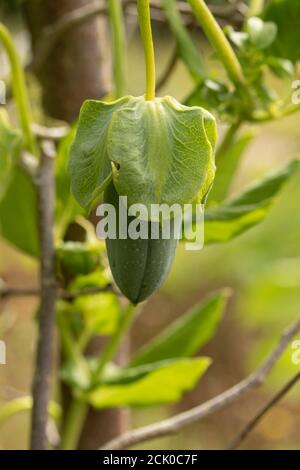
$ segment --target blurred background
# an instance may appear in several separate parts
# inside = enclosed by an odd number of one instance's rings
[[[201,353],[213,357],[213,364],[194,392],[186,394],[180,405],[136,410],[131,414],[132,426],[138,426],[158,420],[171,414],[194,406],[224,390],[247,375],[272,347],[286,325],[299,316],[300,304],[300,221],[299,212],[300,190],[300,173],[284,188],[266,220],[243,235],[225,244],[206,247],[200,252],[186,251],[182,245],[177,253],[171,272],[161,291],[152,297],[143,309],[133,329],[130,347],[135,350],[192,305],[220,287],[231,287],[233,294],[220,328],[213,340]],[[105,20],[101,17],[88,25],[81,26],[60,44],[60,52],[74,58],[74,47],[65,45],[74,39],[77,48],[92,38],[93,28],[101,28],[102,42],[84,54],[85,59],[73,67],[63,66],[54,52],[38,74],[44,87],[43,98],[40,84],[30,76],[30,87],[37,121],[50,122],[42,110],[42,104],[48,114],[59,120],[72,121],[78,112],[78,105],[84,98],[92,96],[109,92],[110,81],[109,40]],[[190,427],[175,436],[143,444],[141,448],[158,449],[224,449],[237,431],[274,392],[279,387],[295,373],[297,368],[291,361],[292,350],[287,350],[263,387],[249,394],[233,406]],[[30,393],[35,340],[34,318],[38,301],[30,298],[14,298],[0,301],[0,337],[7,344],[7,366],[0,366],[0,405],[13,398]],[[251,128],[255,135],[235,179],[233,193],[300,154],[299,116],[296,114],[283,120]],[[272,449],[300,449],[300,384],[266,416],[241,448]],[[25,65],[31,61],[31,41],[35,49],[38,32],[32,29],[34,15],[41,15],[39,26],[70,6],[67,1],[53,2],[46,19],[36,1],[31,2],[33,11],[26,11],[27,20],[21,10],[21,0],[0,0],[1,19],[12,31]],[[37,284],[37,266],[33,260],[23,255],[1,239],[0,244],[0,276],[10,286],[32,286]],[[135,95],[143,94],[144,80],[143,54],[134,13],[127,15],[127,73],[128,93]],[[21,449],[27,447],[30,417],[25,413],[11,419],[0,428],[0,449]],[[163,73],[174,52],[174,40],[166,25],[154,16],[153,22],[158,77]],[[193,89],[193,84],[183,64],[178,60],[171,77],[160,90],[160,95],[169,94],[183,101]],[[202,37],[201,32],[192,26],[191,29],[195,42],[210,63],[216,77],[222,72]],[[98,82],[94,80],[83,87],[84,74],[94,78],[99,58],[105,63],[105,70]],[[272,81],[279,94],[286,97],[291,91],[291,82]],[[0,79],[6,79],[9,71],[4,55],[0,50]],[[9,103],[10,113],[14,115],[13,104]],[[214,2],[226,5],[231,2]],[[54,76],[54,64],[58,68]],[[223,129],[219,122],[221,134]]]

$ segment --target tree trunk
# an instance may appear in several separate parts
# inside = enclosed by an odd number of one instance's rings
[[[100,99],[107,91],[109,79],[109,66],[107,66],[107,48],[105,42],[105,30],[106,20],[99,16],[67,31],[54,47],[47,60],[38,75],[42,88],[43,103],[46,113],[55,118],[71,122],[77,117],[82,102],[88,98]],[[30,0],[25,3],[26,7],[26,14],[32,39],[33,53],[39,44],[41,32],[45,27],[49,27],[65,14],[90,3],[90,0]]]
[[[72,122],[78,115],[82,102],[88,98],[99,99],[107,93],[110,73],[110,67],[106,57],[108,49],[105,40],[105,32],[106,22],[104,18],[98,17],[70,30],[58,41],[38,76],[42,89],[43,104],[45,113],[56,119]],[[33,54],[37,46],[42,31],[66,13],[90,3],[90,0],[28,0],[26,4],[26,16],[31,37]],[[124,430],[126,419],[126,413],[116,410],[110,410],[103,412],[96,412],[90,409],[81,438],[79,448],[84,449],[95,449]],[[92,348],[99,351],[99,341]],[[70,397],[67,390],[65,397],[68,402]]]

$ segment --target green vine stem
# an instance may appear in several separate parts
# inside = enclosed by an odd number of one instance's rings
[[[115,90],[115,97],[116,99],[124,96],[125,92],[125,35],[122,6],[121,0],[108,0],[108,6],[110,21],[112,37],[113,53],[113,67]]]
[[[264,0],[250,0],[249,5],[247,17],[249,18],[251,17],[260,15],[264,7]]]
[[[231,46],[219,25],[203,0],[188,0],[188,1],[197,19],[208,39],[223,63],[231,80],[237,85],[245,85],[245,80],[241,66]]]
[[[68,412],[66,421],[63,430],[61,442],[60,447],[61,450],[74,450],[77,446],[88,411],[88,404],[80,399],[74,399],[71,403]]]
[[[25,77],[16,49],[10,34],[6,27],[0,22],[0,39],[6,51],[10,63],[12,75],[12,84],[18,110],[20,121],[25,138],[26,147],[32,154],[37,155],[38,151],[35,137],[31,129],[31,110],[29,100],[27,93]]]
[[[88,404],[83,400],[79,398],[75,398],[71,404],[68,413],[63,432],[61,446],[61,450],[72,450],[76,448],[88,410]],[[94,377],[98,384],[101,382],[101,378],[106,365],[112,360],[117,351],[124,336],[130,327],[136,312],[136,308],[130,303],[121,316],[116,330],[108,342],[101,355],[98,365],[95,370]]]
[[[137,5],[139,22],[142,40],[143,42],[145,59],[146,69],[146,88],[145,99],[149,101],[155,99],[155,62],[153,42],[151,24],[149,0],[137,0]]]
[[[229,126],[225,133],[222,141],[217,150],[215,158],[216,158],[216,163],[217,165],[222,158],[228,151],[232,145],[235,139],[236,135],[242,124],[242,120],[239,120]]]
[[[111,337],[109,341],[103,351],[99,362],[94,374],[94,376],[98,381],[101,377],[107,363],[111,361],[116,353],[121,341],[131,325],[131,324],[136,312],[136,307],[131,304],[126,308],[120,318],[119,323],[114,333]]]

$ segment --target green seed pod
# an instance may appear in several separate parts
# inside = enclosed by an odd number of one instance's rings
[[[170,239],[163,239],[161,227],[159,222],[147,222],[149,235],[151,232],[151,224],[158,224],[159,235],[158,239],[143,239],[139,238],[135,240],[129,238],[123,239],[119,238],[119,196],[113,184],[111,182],[104,194],[104,202],[111,204],[115,207],[117,227],[116,233],[117,239],[106,238],[106,245],[110,267],[115,281],[121,291],[132,303],[136,304],[144,300],[160,287],[168,274],[174,258],[178,241],[174,234],[174,228],[171,227],[171,235]],[[134,217],[128,217],[128,224],[134,220]]]

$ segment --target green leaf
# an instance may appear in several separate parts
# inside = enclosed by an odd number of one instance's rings
[[[100,195],[109,181],[112,172],[111,167],[107,152],[107,145],[108,131],[112,116],[115,111],[125,104],[131,102],[131,97],[125,97],[110,103],[91,100],[86,101],[83,105],[81,111],[76,136],[70,151],[70,158],[69,169],[73,194],[81,206],[86,208],[90,206],[98,195]]]
[[[0,232],[1,236],[25,253],[35,257],[39,255],[38,217],[37,204],[37,190],[30,178],[20,167],[16,167],[14,176],[8,188],[4,198],[0,204]]]
[[[102,288],[106,286],[111,280],[107,274],[107,270],[98,270],[86,275],[77,276],[70,284],[68,288],[68,292],[78,291],[90,288]],[[105,244],[103,250],[103,252],[105,248]]]
[[[83,214],[84,210],[80,206],[75,199],[70,189],[71,183],[69,174],[67,169],[71,144],[74,140],[76,128],[74,126],[68,134],[59,144],[55,161],[56,181],[56,190],[55,213],[56,225],[55,229],[57,234],[57,239],[62,239],[69,224],[74,221],[77,216]]]
[[[300,30],[299,26],[300,10],[300,4],[299,0],[271,0],[264,14],[264,18],[265,20],[274,22],[277,26],[278,32],[277,36],[271,47],[272,52],[279,57],[290,60],[295,63],[300,59]]]
[[[32,397],[26,396],[11,400],[4,404],[0,409],[0,426],[8,419],[13,416],[21,412],[30,411],[32,408]],[[53,418],[58,424],[61,417],[61,409],[59,405],[54,401],[50,401],[48,406],[48,410],[49,416]]]
[[[259,204],[239,207],[223,206],[223,205],[215,209],[214,208],[206,210],[205,219],[205,244],[222,243],[229,241],[240,235],[261,222],[266,218],[271,208],[271,203],[269,201]]]
[[[259,49],[264,49],[271,45],[275,39],[277,34],[277,25],[272,22],[265,22],[261,19],[256,17],[251,17],[247,22],[247,29],[249,36],[250,42],[254,45]]]
[[[295,69],[293,63],[289,60],[285,59],[281,59],[277,57],[276,57],[271,56],[266,58],[266,62],[273,73],[280,78],[290,78],[294,75],[295,71]]]
[[[179,360],[175,362],[164,364],[133,382],[113,385],[103,385],[90,393],[88,397],[89,402],[96,408],[104,408],[124,406],[146,406],[171,403],[178,401],[186,391],[193,389],[200,378],[204,374],[211,362],[210,358],[202,357],[203,358]]]
[[[101,245],[84,242],[66,241],[59,244],[56,249],[56,260],[57,270],[63,277],[68,279],[78,275],[91,273],[97,269],[100,265]]]
[[[228,195],[234,178],[239,167],[239,164],[244,153],[253,139],[253,133],[247,132],[242,136],[236,139],[236,140],[225,154],[221,156],[220,160],[217,166],[217,170],[215,179],[214,184],[210,193],[208,201],[212,203],[222,202]]]
[[[189,108],[180,104],[170,96],[149,101],[140,98],[132,105],[123,107],[115,112],[110,126],[108,148],[109,157],[115,164],[113,175],[114,184],[118,193],[128,197],[128,207],[135,203],[145,205],[149,212],[151,204],[167,204],[171,207],[174,203],[181,204],[193,201],[198,194],[201,200],[208,191],[213,181],[215,169],[214,160],[214,149],[216,141],[216,126],[214,118],[204,109],[196,107]]]
[[[229,203],[233,207],[237,207],[254,204],[258,204],[274,198],[282,187],[299,169],[300,159],[295,159],[290,162],[285,166],[278,171],[273,173],[262,180],[251,185],[245,190],[232,198]]]
[[[296,172],[299,168],[299,160],[294,160],[278,172],[268,177],[257,183],[253,184],[247,189],[218,207],[207,209],[205,216],[205,244],[225,242],[232,239],[258,224],[265,219],[276,199],[278,193],[282,187]]]
[[[22,140],[22,137],[20,133],[10,128],[8,123],[8,119],[4,110],[0,110],[0,201],[2,200],[12,180],[15,168],[17,163],[20,156]]]
[[[120,312],[120,309],[118,301],[116,297],[113,293],[106,292],[99,294],[81,296],[77,298],[74,303],[74,309],[80,312],[84,320],[84,325],[89,333],[97,335],[112,335],[118,324]]]
[[[126,97],[110,104],[93,101],[86,102],[82,109],[77,134],[71,149],[70,172],[73,192],[79,203],[84,207],[90,206],[105,188],[112,177],[118,194],[128,197],[128,205],[143,204],[149,210],[151,204],[185,204],[195,199],[197,195],[202,198],[206,195],[213,181],[215,169],[214,160],[214,150],[217,136],[215,120],[211,114],[199,107],[187,108],[171,97],[157,98],[152,101],[146,101],[143,96],[138,98]]]
[[[83,322],[87,335],[95,334],[106,335],[111,335],[115,330],[119,320],[120,310],[120,306],[118,300],[114,294],[109,292],[103,292],[98,294],[78,296],[71,306],[74,313],[79,313],[83,318]],[[96,271],[88,275],[79,276],[69,285],[68,292],[76,292],[91,288],[101,288],[106,287],[110,280],[105,271]]]
[[[222,291],[213,295],[203,303],[199,303],[168,327],[148,344],[138,351],[131,362],[131,366],[136,366],[142,364],[146,364],[167,359],[192,356],[194,354],[212,338],[222,317],[226,304],[228,296],[228,291]]]
[[[185,100],[185,104],[188,106],[203,106],[215,115],[217,114],[222,122],[228,122],[233,123],[238,119],[241,113],[242,104],[240,96],[235,92],[229,88],[227,83],[210,79],[206,79],[203,83],[197,84],[195,88],[189,96]]]
[[[68,359],[62,364],[60,368],[59,375],[62,381],[66,384],[74,391],[81,391],[88,390],[91,385],[91,372],[89,367],[89,363],[81,356],[79,356],[76,361]]]
[[[249,34],[245,32],[239,32],[235,31],[232,27],[227,27],[227,34],[232,43],[239,48],[242,48],[246,46],[249,39]]]
[[[200,53],[197,49],[192,40],[188,31],[182,22],[180,15],[177,8],[177,4],[176,0],[163,0],[162,3],[170,28],[176,40],[178,53],[185,64],[191,75],[197,82],[201,81],[208,75]]]
[[[131,366],[124,368],[122,368],[113,363],[109,363],[105,368],[104,373],[101,379],[101,384],[107,385],[119,385],[130,384],[135,382],[143,378],[150,373],[163,367],[172,364],[179,362],[177,359],[172,359],[170,360],[164,360],[147,364],[136,366]],[[97,389],[98,387],[100,384],[97,384]]]

